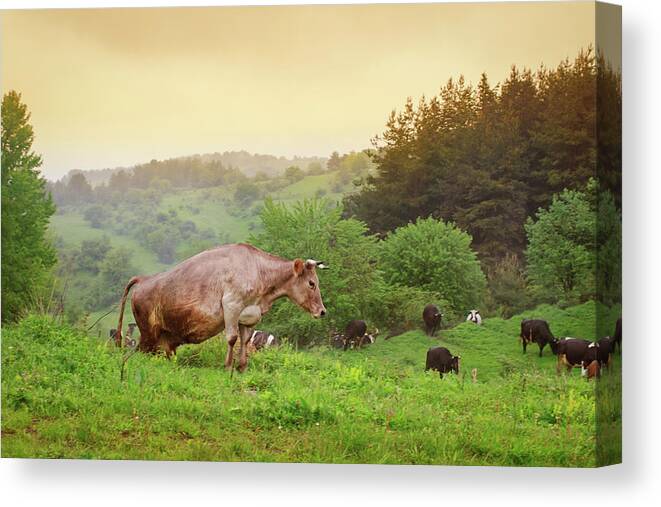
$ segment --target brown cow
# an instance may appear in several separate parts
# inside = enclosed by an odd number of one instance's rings
[[[121,302],[117,336],[117,341],[120,346],[124,306],[130,289],[135,286],[131,303],[134,316],[141,334],[139,350],[153,353],[162,348],[169,358],[180,344],[198,344],[225,330],[228,347],[225,365],[229,369],[233,363],[233,348],[238,338],[241,342],[239,370],[243,371],[247,364],[246,345],[251,336],[252,329],[270,309],[274,301],[285,296],[316,318],[326,314],[319,289],[316,268],[325,269],[325,265],[320,261],[298,259],[291,261],[267,253],[247,244],[230,244],[208,250],[186,260],[169,270],[152,276],[138,276],[131,279],[125,289]]]

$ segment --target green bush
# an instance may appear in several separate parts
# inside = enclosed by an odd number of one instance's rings
[[[573,304],[597,297],[608,303],[618,302],[621,290],[621,217],[609,192],[598,192],[597,181],[591,178],[584,191],[566,190],[555,196],[548,209],[539,209],[535,219],[529,218],[525,227],[528,238],[528,246],[526,251],[527,265],[527,274],[533,289],[543,300],[564,305]]]
[[[389,234],[380,246],[380,256],[385,279],[390,284],[410,286],[438,293],[446,300],[449,306],[446,310],[461,314],[470,309],[478,306],[485,296],[486,280],[475,252],[470,248],[471,237],[453,224],[431,218],[419,219],[415,222],[399,228]]]
[[[328,312],[324,319],[315,320],[292,304],[284,301],[277,302],[262,324],[300,344],[325,341],[332,330],[342,330],[350,320],[366,315],[371,290],[379,276],[372,263],[376,258],[376,239],[368,235],[366,227],[363,223],[353,219],[342,219],[342,208],[334,207],[328,199],[317,199],[301,201],[290,207],[266,199],[261,216],[263,231],[259,235],[251,237],[250,242],[261,249],[288,259],[309,258],[326,261],[329,270],[318,271],[322,296]]]
[[[425,306],[430,303],[437,305],[444,314],[444,323],[456,321],[458,316],[451,309],[447,301],[442,299],[439,293],[415,287],[410,287],[402,285],[390,285],[379,279],[373,286],[368,298],[368,308],[367,312],[370,321],[381,327],[380,331],[387,331],[391,334],[398,334],[402,332],[422,327],[422,312]]]

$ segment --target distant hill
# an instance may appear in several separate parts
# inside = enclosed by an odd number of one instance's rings
[[[219,161],[226,167],[232,167],[238,169],[247,176],[253,176],[261,171],[270,177],[282,175],[287,167],[297,166],[305,171],[311,163],[319,163],[325,170],[328,157],[303,157],[295,156],[290,158],[264,154],[252,154],[246,151],[228,151],[177,157],[168,160],[188,160],[198,158],[205,162]],[[121,171],[131,172],[135,166],[127,167],[108,168],[96,170],[87,170],[73,169],[62,179],[66,183],[73,174],[82,173],[90,184],[94,187],[108,182],[112,174]]]

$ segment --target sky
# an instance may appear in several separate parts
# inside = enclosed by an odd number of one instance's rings
[[[100,169],[198,153],[238,150],[287,156],[300,155],[328,156],[334,149],[341,153],[370,147],[370,139],[382,132],[390,111],[401,108],[408,97],[435,96],[448,79],[462,74],[474,84],[485,71],[493,85],[506,78],[512,64],[536,69],[542,64],[553,67],[566,57],[572,58],[595,40],[594,2],[556,2],[548,3],[454,4],[107,9],[8,11],[0,13],[2,60],[0,66],[1,91],[18,90],[31,111],[36,140],[33,148],[43,156],[42,172],[50,179],[57,179],[72,169]]]

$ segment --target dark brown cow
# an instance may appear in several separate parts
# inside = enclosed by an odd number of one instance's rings
[[[521,339],[524,354],[526,351],[527,345],[533,343],[537,343],[539,347],[539,355],[541,358],[545,345],[549,344],[554,354],[556,354],[556,348],[557,340],[553,335],[548,324],[545,320],[537,319],[524,319],[521,323],[520,339]]]
[[[363,337],[364,337],[367,331],[367,325],[365,321],[361,320],[352,320],[347,324],[344,335],[344,350],[346,350],[351,346],[357,348],[361,346]]]
[[[427,304],[423,310],[423,314],[422,315],[425,326],[425,331],[428,336],[435,336],[436,333],[441,324],[442,318],[442,314],[438,307],[432,304]]]
[[[587,340],[575,338],[565,338],[557,342],[556,347],[558,359],[556,369],[559,374],[563,366],[570,372],[575,367],[581,367],[584,371],[584,360],[586,365],[597,359],[597,351],[598,345]]]
[[[610,368],[612,357],[614,350],[615,340],[611,337],[606,336],[597,341],[598,347],[597,355],[597,359],[602,367]]]
[[[326,312],[319,289],[316,268],[326,268],[321,261],[298,259],[291,261],[266,253],[248,244],[230,244],[207,250],[181,263],[169,270],[152,276],[138,276],[131,279],[125,289],[121,302],[117,343],[121,346],[121,334],[124,306],[130,290],[135,286],[132,298],[132,309],[141,335],[139,350],[152,353],[162,348],[169,357],[181,344],[198,344],[225,330],[228,347],[225,365],[229,369],[233,363],[233,348],[238,338],[241,344],[239,370],[243,371],[247,364],[246,346],[254,327],[277,299],[285,296],[316,318],[323,316]]]
[[[459,368],[460,356],[453,356],[447,348],[443,347],[437,347],[431,348],[427,351],[425,371],[432,369],[438,371],[441,378],[443,377],[443,373],[447,373],[454,371],[457,375],[459,372]]]

